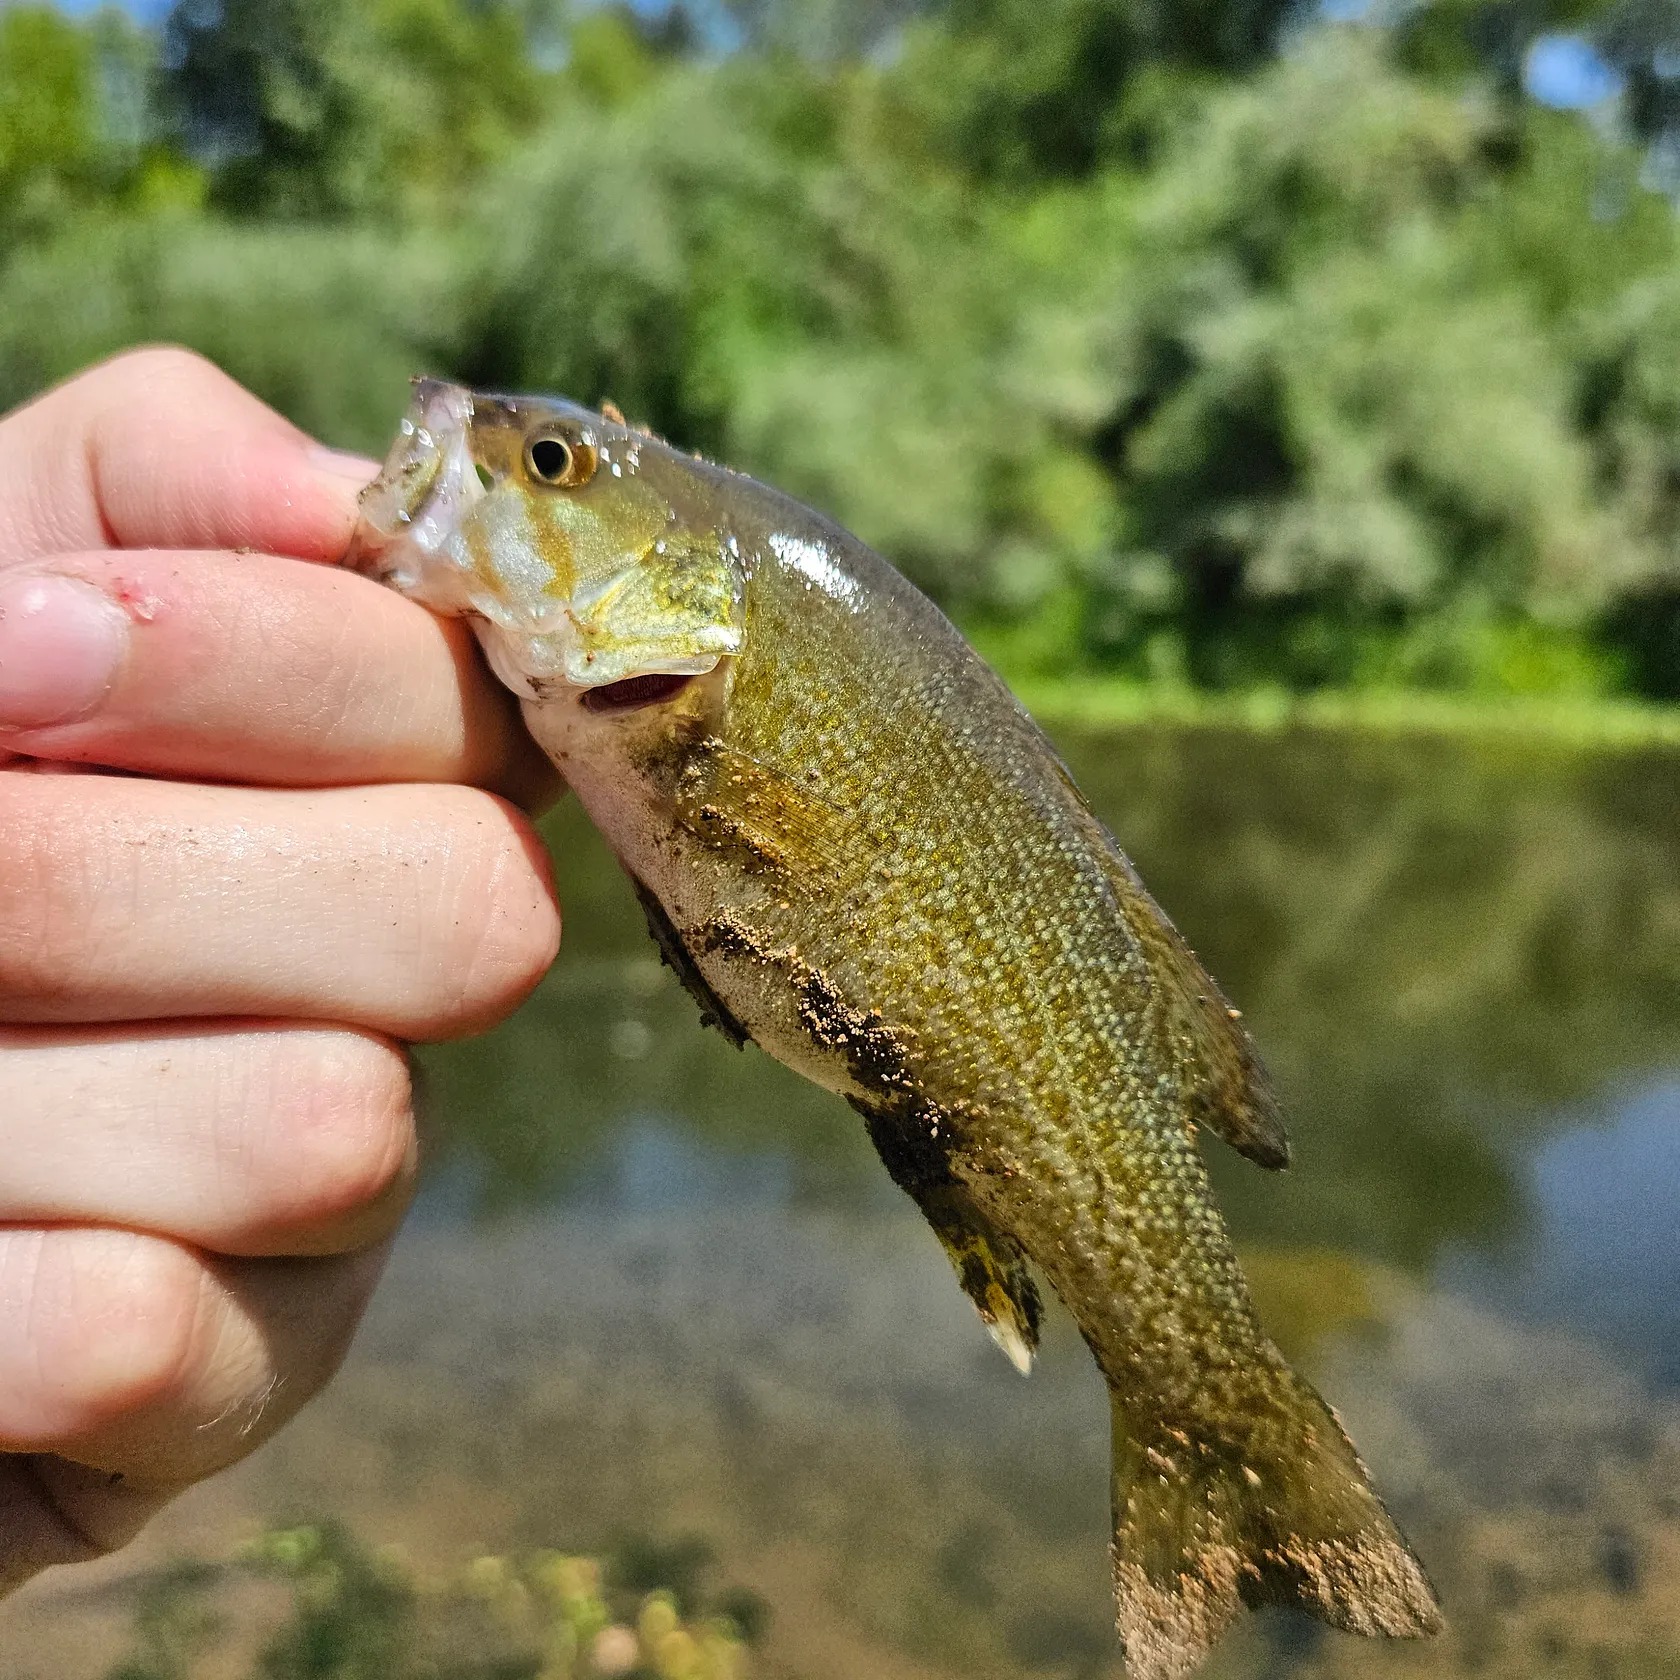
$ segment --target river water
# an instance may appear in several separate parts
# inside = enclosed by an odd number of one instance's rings
[[[428,1181],[348,1366],[327,1394],[249,1464],[184,1498],[138,1546],[101,1566],[51,1575],[0,1610],[0,1677],[103,1677],[124,1647],[131,1584],[170,1555],[224,1555],[262,1521],[333,1514],[439,1568],[482,1547],[637,1551],[757,1594],[770,1618],[753,1674],[804,1680],[1117,1675],[1107,1606],[1107,1404],[1089,1357],[1065,1316],[1052,1315],[1039,1368],[1023,1382],[990,1346],[919,1216],[886,1179],[849,1109],[701,1028],[693,1006],[655,959],[628,888],[574,808],[548,822],[569,922],[561,962],[526,1009],[485,1039],[423,1054]],[[1209,1143],[1212,1174],[1269,1328],[1335,1402],[1440,1587],[1451,1628],[1430,1646],[1366,1644],[1282,1612],[1247,1618],[1206,1669],[1210,1680],[1347,1675],[1672,1677],[1680,1657],[1680,758],[1323,736],[1145,730],[1062,742],[1076,777],[1252,1025],[1291,1116],[1295,1167],[1277,1178]]]

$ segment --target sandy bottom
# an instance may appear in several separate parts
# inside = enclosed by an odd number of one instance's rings
[[[606,1549],[627,1537],[703,1537],[715,1555],[714,1579],[762,1594],[773,1618],[752,1672],[769,1680],[923,1680],[1119,1674],[1107,1604],[1107,1406],[1087,1354],[1066,1320],[1053,1319],[1039,1370],[1023,1383],[994,1352],[910,1210],[846,1217],[750,1207],[713,1212],[547,1214],[480,1234],[424,1218],[409,1231],[347,1368],[325,1396],[251,1462],[184,1497],[134,1547],[102,1564],[49,1574],[0,1608],[0,1680],[100,1680],[124,1653],[136,1584],[183,1553],[219,1559],[270,1521],[341,1515],[371,1542],[401,1544],[420,1571],[451,1569],[480,1548]],[[1451,1629],[1427,1646],[1369,1644],[1280,1613],[1247,1619],[1207,1666],[1209,1680],[1289,1676],[1671,1677],[1680,1673],[1680,1407],[1585,1341],[1503,1321],[1461,1299],[1367,1274],[1357,1323],[1316,1322],[1306,1366],[1334,1400],[1441,1589]],[[238,1605],[228,1643],[203,1680],[245,1673]],[[1349,1297],[1344,1258],[1325,1274],[1324,1299]],[[1313,1264],[1284,1268],[1310,1298]]]

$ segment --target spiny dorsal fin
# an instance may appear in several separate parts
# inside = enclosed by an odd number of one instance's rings
[[[1281,1169],[1289,1163],[1289,1149],[1285,1127],[1258,1052],[1237,1011],[1133,872],[1124,868],[1116,891],[1128,927],[1146,954],[1161,1012],[1158,1024],[1185,1079],[1191,1102],[1191,1118],[1264,1168]]]

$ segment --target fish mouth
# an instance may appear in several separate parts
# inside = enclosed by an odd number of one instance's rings
[[[421,581],[417,562],[440,551],[460,513],[485,492],[470,453],[469,436],[474,410],[474,395],[464,386],[423,375],[411,381],[411,400],[381,471],[359,498],[357,519],[344,564],[414,594]]]
[[[613,682],[583,689],[580,694],[580,704],[593,713],[620,714],[639,710],[674,697],[696,680],[696,675],[655,672],[635,675]]]

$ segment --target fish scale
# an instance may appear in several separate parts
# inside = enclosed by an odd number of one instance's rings
[[[1333,1414],[1261,1330],[1207,1179],[1197,1132],[1210,1128],[1266,1167],[1285,1163],[1283,1128],[1247,1031],[1088,808],[1046,739],[937,610],[882,559],[836,526],[765,487],[561,399],[491,396],[423,380],[389,464],[364,497],[355,562],[439,610],[469,614],[495,670],[524,700],[524,717],[637,883],[655,938],[708,1019],[846,1098],[860,1112],[889,1171],[926,1216],[993,1337],[1021,1370],[1030,1366],[1040,1311],[1030,1260],[1072,1313],[1108,1384],[1113,1422],[1114,1577],[1118,1627],[1133,1680],[1180,1680],[1245,1604],[1294,1603],[1352,1632],[1415,1635],[1439,1625],[1434,1593]]]

